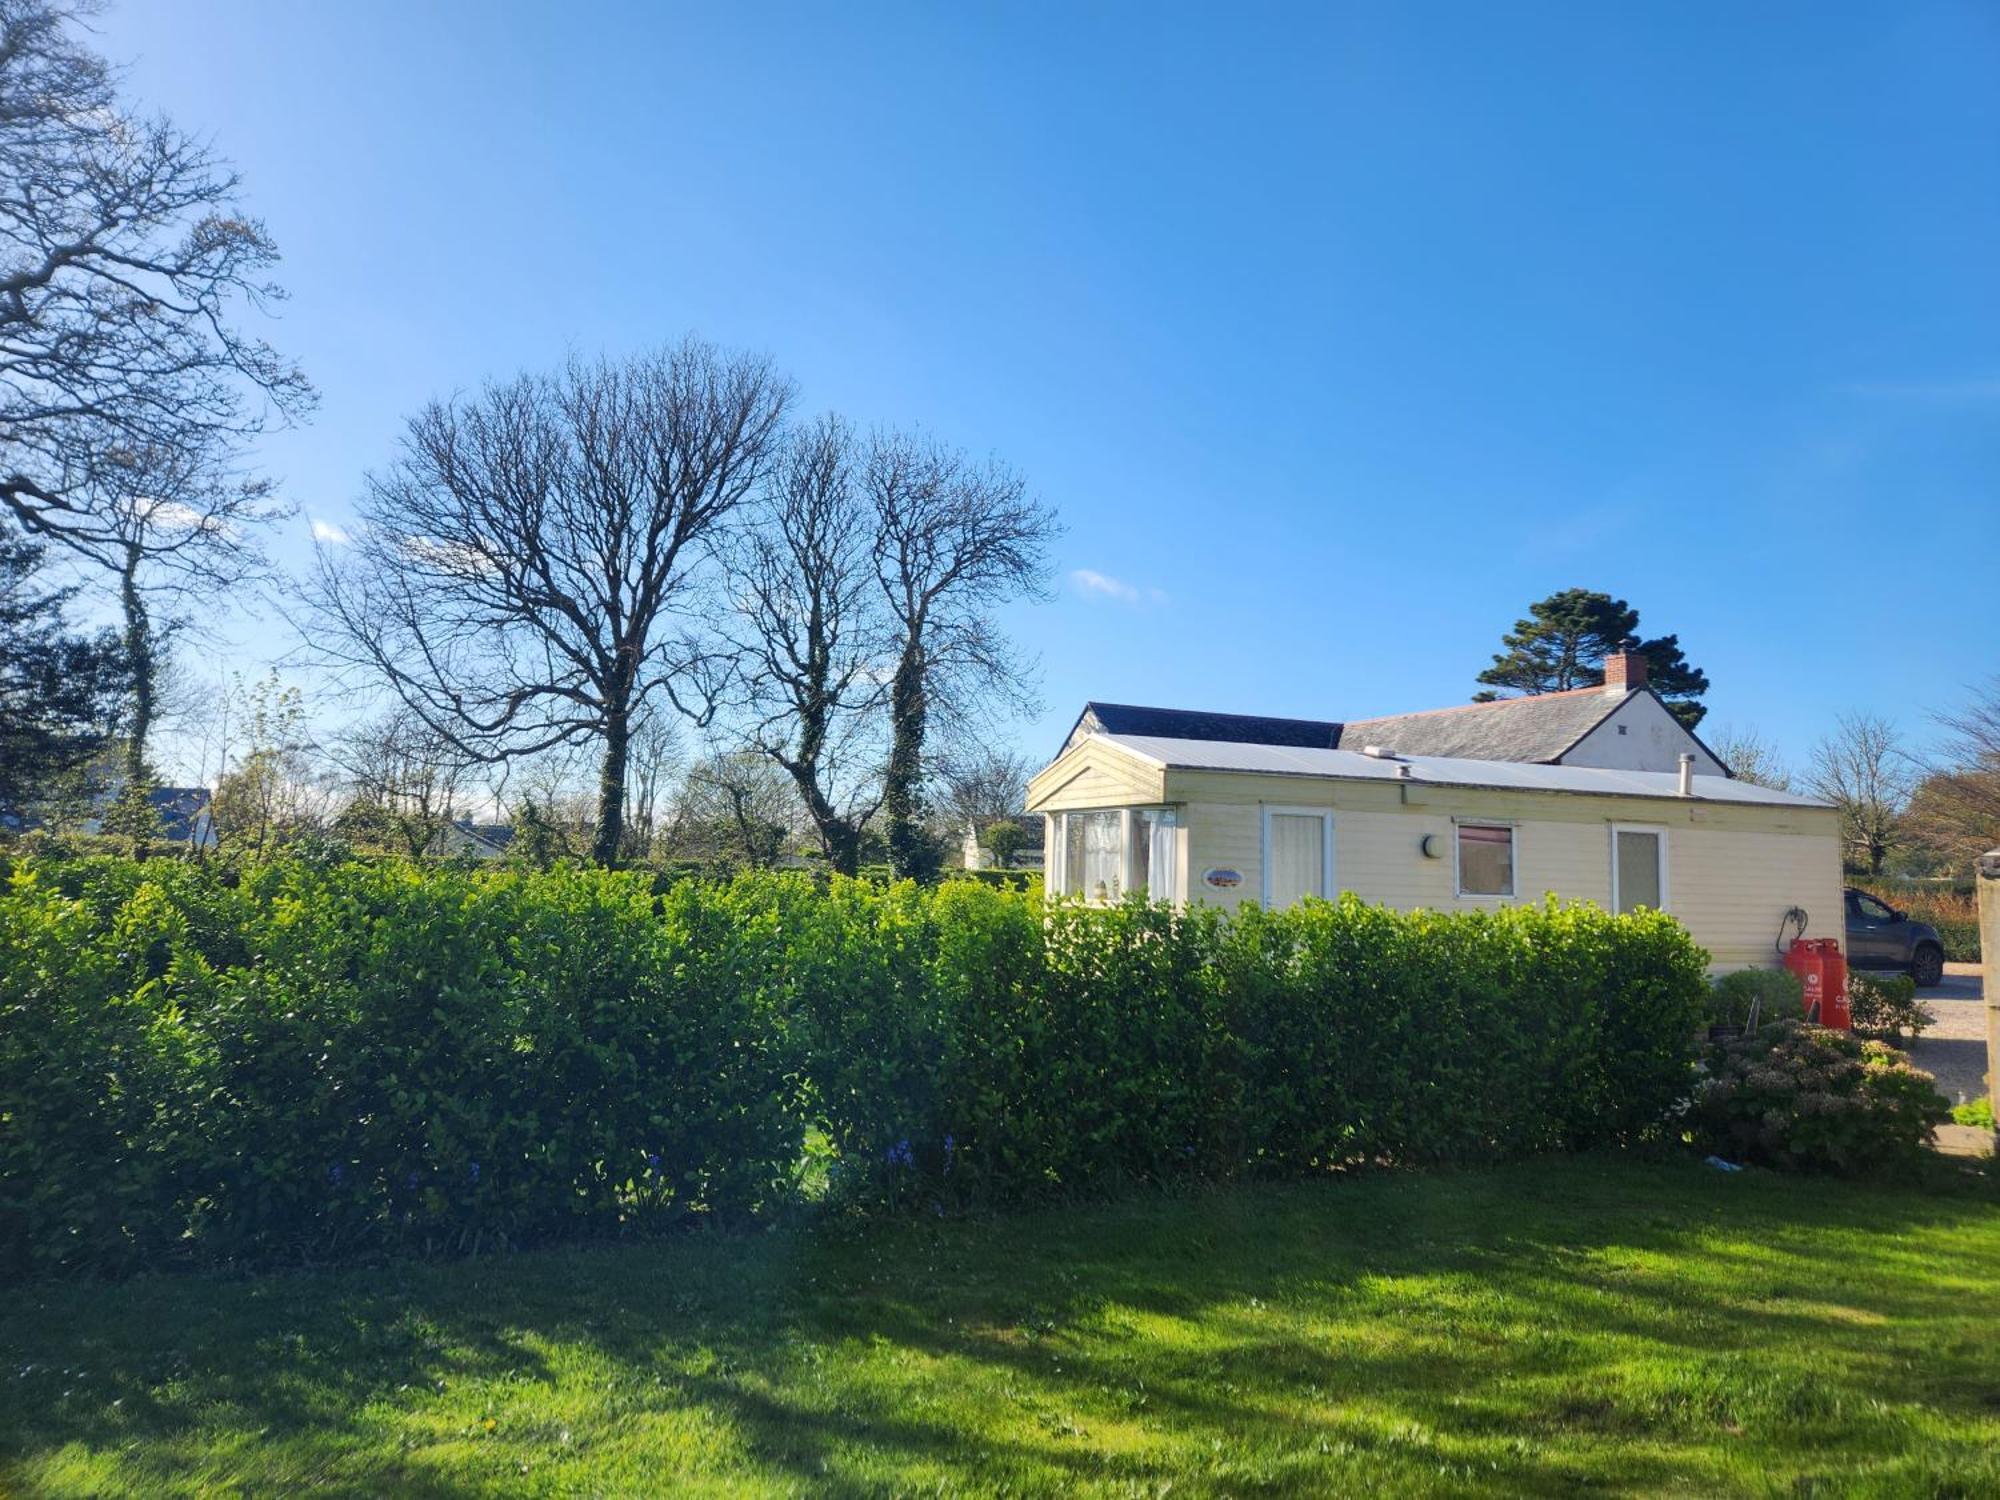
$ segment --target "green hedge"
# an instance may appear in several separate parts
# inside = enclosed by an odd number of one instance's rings
[[[1706,1003],[1702,954],[1670,919],[1549,906],[1456,916],[1314,902],[1287,913],[1057,908],[970,880],[931,889],[775,874],[658,886],[648,874],[282,862],[228,876],[188,864],[88,860],[21,867],[0,897],[0,1265],[115,1269],[185,1260],[336,1258],[396,1248],[466,1248],[770,1215],[799,1200],[808,1139],[829,1139],[835,1190],[853,1202],[996,1203],[1150,1183],[1309,1171],[1344,1162],[1476,1160],[1634,1139],[1656,1129],[1689,1088],[1688,1038]]]

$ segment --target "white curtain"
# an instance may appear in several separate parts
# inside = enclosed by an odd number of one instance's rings
[[[1272,813],[1268,822],[1270,885],[1267,902],[1274,908],[1289,906],[1305,895],[1325,896],[1324,867],[1324,819],[1318,814]]]
[[[1116,811],[1066,814],[1065,891],[1093,900],[1114,900],[1122,896],[1123,878],[1122,813]]]
[[[1169,810],[1144,814],[1150,831],[1146,875],[1149,899],[1156,901],[1175,901],[1178,896],[1177,843],[1175,814]]]

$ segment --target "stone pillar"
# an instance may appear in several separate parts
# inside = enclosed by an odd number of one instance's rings
[[[1976,865],[1977,907],[1987,1045],[1987,1083],[1989,1099],[2000,1119],[2000,849],[1980,856]],[[1996,1149],[2000,1149],[2000,1129],[1996,1129]]]

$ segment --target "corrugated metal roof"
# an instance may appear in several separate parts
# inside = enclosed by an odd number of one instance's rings
[[[1338,744],[1353,750],[1372,743],[1402,754],[1526,762],[1553,761],[1574,745],[1626,701],[1626,695],[1609,693],[1599,686],[1346,722]]]
[[[1393,759],[1372,757],[1355,750],[1324,749],[1111,733],[1101,737],[1164,767],[1376,781],[1400,781],[1399,765],[1408,764],[1412,784],[1662,798],[1680,801],[1820,808],[1828,803],[1716,775],[1693,776],[1693,796],[1683,799],[1678,792],[1678,774],[1457,757],[1409,756]]]

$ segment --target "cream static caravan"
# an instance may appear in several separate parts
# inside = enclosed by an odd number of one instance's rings
[[[1472,909],[1553,895],[1622,910],[1648,905],[1676,916],[1720,969],[1777,963],[1776,939],[1794,907],[1807,913],[1812,935],[1842,937],[1842,875],[1836,811],[1811,799],[1738,781],[1641,686],[1564,694],[1348,725],[1090,704],[1061,754],[1030,782],[1028,808],[1046,818],[1047,880],[1052,893],[1107,901],[1141,888],[1155,898],[1232,907],[1247,901],[1277,905],[1345,892],[1398,908]],[[1440,732],[1516,759],[1421,753],[1379,741],[1435,742]],[[1620,714],[1644,721],[1643,737],[1615,732]],[[1567,752],[1598,737],[1609,745],[1575,760]],[[1415,721],[1468,714],[1442,731]]]

